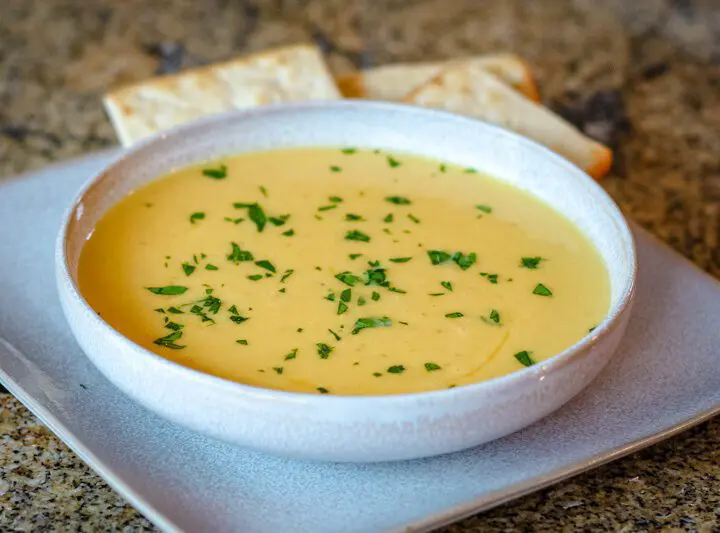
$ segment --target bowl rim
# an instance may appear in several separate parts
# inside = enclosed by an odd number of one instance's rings
[[[272,104],[245,110],[234,110],[209,116],[156,133],[129,148],[125,148],[82,186],[64,213],[55,245],[55,266],[58,288],[62,294],[62,284],[67,289],[66,296],[90,318],[93,327],[98,328],[105,335],[128,346],[138,356],[150,359],[172,373],[201,385],[218,389],[223,392],[261,400],[303,405],[321,403],[325,406],[348,404],[388,407],[388,402],[398,407],[424,400],[452,400],[466,394],[497,392],[511,385],[521,386],[537,381],[547,374],[558,371],[572,363],[574,359],[604,341],[620,324],[620,318],[631,309],[637,281],[637,254],[634,237],[618,206],[605,190],[579,167],[542,145],[517,133],[487,122],[440,110],[424,108],[400,103],[365,100],[331,100],[307,102]],[[577,342],[555,355],[536,364],[491,379],[450,388],[404,393],[365,395],[319,394],[312,392],[297,392],[253,386],[217,376],[182,365],[144,348],[118,331],[100,317],[83,296],[70,271],[67,251],[71,218],[81,205],[87,195],[119,166],[139,152],[162,140],[185,136],[210,125],[217,127],[248,118],[292,112],[315,112],[334,108],[339,109],[363,108],[378,111],[401,111],[405,113],[436,116],[444,120],[456,120],[459,132],[464,125],[489,129],[496,136],[511,138],[523,151],[534,152],[537,157],[549,158],[564,171],[585,180],[592,193],[604,202],[603,208],[616,223],[623,240],[623,259],[629,263],[628,276],[624,279],[618,299],[601,322]]]

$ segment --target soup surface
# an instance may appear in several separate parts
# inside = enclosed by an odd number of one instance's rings
[[[500,376],[547,359],[575,343],[605,317],[609,307],[609,279],[602,260],[596,250],[569,221],[530,195],[474,171],[415,156],[349,148],[312,148],[247,154],[181,170],[137,190],[115,206],[101,219],[82,251],[79,266],[80,290],[95,310],[118,331],[153,352],[188,367],[250,385],[284,390],[338,394],[389,394],[455,387]]]

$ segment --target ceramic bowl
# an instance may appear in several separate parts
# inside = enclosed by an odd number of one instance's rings
[[[172,421],[209,436],[270,453],[311,460],[365,462],[419,458],[465,449],[506,435],[527,426],[559,408],[589,384],[610,360],[626,328],[634,292],[636,260],[632,235],[618,208],[596,183],[575,166],[536,143],[492,125],[447,113],[400,105],[359,101],[341,101],[274,106],[216,116],[158,135],[128,151],[87,184],[67,213],[56,247],[57,282],[64,313],[80,346],[101,372],[122,391],[147,408]],[[476,168],[531,193],[569,218],[594,243],[604,259],[611,281],[611,309],[606,319],[590,334],[565,351],[541,363],[497,379],[447,390],[384,396],[338,396],[284,392],[243,385],[189,369],[150,352],[122,336],[96,314],[77,289],[78,259],[83,245],[104,213],[131,191],[175,169],[206,160],[245,152],[301,146],[357,146],[420,154]]]

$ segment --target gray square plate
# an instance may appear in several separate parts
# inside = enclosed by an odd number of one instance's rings
[[[271,457],[203,438],[161,419],[132,402],[105,380],[80,351],[66,326],[56,295],[53,268],[53,246],[62,213],[82,183],[111,159],[117,152],[105,152],[0,183],[0,381],[110,484],[158,526],[167,531],[319,532],[424,531],[497,505],[639,449],[703,421],[720,412],[720,284],[639,229],[635,229],[640,263],[637,300],[627,335],[613,361],[591,387],[555,414],[520,432],[469,451],[426,460],[368,465],[311,464]]]

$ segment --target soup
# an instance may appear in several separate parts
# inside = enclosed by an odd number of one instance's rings
[[[532,196],[474,170],[415,156],[349,148],[306,148],[245,154],[180,170],[134,191],[105,214],[82,249],[79,265],[79,289],[97,313],[115,329],[143,347],[187,367],[249,385],[291,391],[352,395],[408,393],[459,386],[498,377],[543,361],[574,344],[607,315],[610,296],[608,273],[598,252],[568,220]]]

